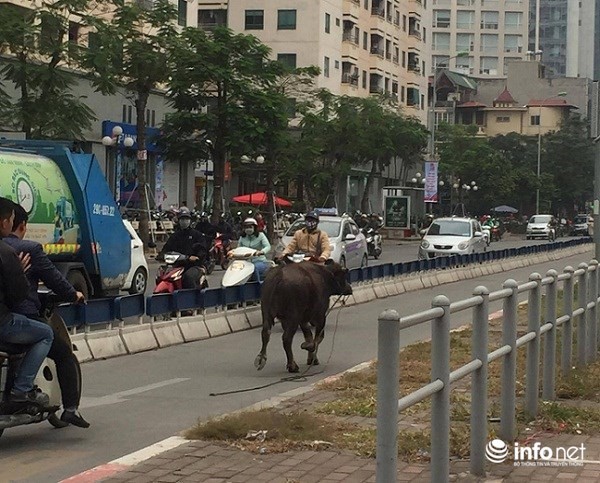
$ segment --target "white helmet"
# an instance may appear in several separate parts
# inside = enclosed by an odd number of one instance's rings
[[[250,218],[246,218],[243,222],[243,225],[251,225],[258,226],[258,225],[257,221],[253,218],[249,217]]]

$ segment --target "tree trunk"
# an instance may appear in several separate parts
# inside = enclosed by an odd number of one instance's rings
[[[214,140],[213,179],[214,184],[213,189],[213,205],[211,222],[216,224],[219,220],[219,216],[223,211],[223,201],[225,174],[225,166],[227,155],[226,141],[228,132],[226,108],[227,108],[227,88],[219,85],[217,97],[217,110],[218,122],[216,139]]]
[[[375,176],[377,173],[377,161],[373,159],[371,169],[368,175],[363,192],[363,195],[361,201],[361,210],[363,213],[367,213],[371,211],[369,204],[369,195],[374,182]]]
[[[150,240],[149,219],[147,192],[147,161],[146,138],[146,126],[145,113],[149,96],[149,91],[138,91],[136,101],[135,99],[136,115],[137,147],[137,184],[140,203],[139,210],[139,235],[145,247],[149,247],[149,242],[155,243],[154,236]]]

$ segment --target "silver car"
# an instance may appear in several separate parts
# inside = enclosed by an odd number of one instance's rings
[[[331,247],[331,253],[330,258],[336,262],[350,269],[366,267],[368,263],[368,255],[366,239],[364,235],[353,220],[349,217],[345,216],[341,217],[335,216],[320,216],[318,228],[326,232],[329,238]],[[295,221],[287,230],[275,250],[275,256],[278,256],[291,241],[294,234],[297,230],[301,229],[306,225],[302,218]]]
[[[456,255],[462,255],[483,252],[486,250],[486,242],[480,225],[478,221],[473,219],[460,217],[453,217],[449,218],[441,218],[435,219],[429,227],[420,245],[418,255],[418,259],[431,259],[439,256]]]

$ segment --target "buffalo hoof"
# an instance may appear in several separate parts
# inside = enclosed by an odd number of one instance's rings
[[[265,367],[267,359],[267,357],[261,354],[259,354],[255,359],[254,364],[257,369],[257,370],[261,370]]]
[[[301,348],[310,352],[314,352],[315,348],[315,343],[313,342],[306,342],[306,341],[301,344]]]
[[[311,358],[309,355],[309,357],[307,360],[307,365],[311,366],[316,366],[320,364],[320,363],[317,357]]]
[[[286,365],[288,372],[293,373],[298,373],[300,370],[299,366],[294,362]]]

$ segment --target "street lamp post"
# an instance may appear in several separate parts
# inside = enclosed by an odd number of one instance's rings
[[[555,95],[551,96],[540,101],[538,119],[538,140],[537,163],[537,178],[536,201],[536,214],[539,214],[540,196],[540,187],[541,165],[541,138],[542,140],[541,132],[541,119],[542,107],[545,102],[554,98],[559,97],[564,97],[568,94],[565,92],[560,92]]]
[[[123,134],[123,130],[121,126],[117,125],[112,128],[112,136],[104,136],[101,141],[108,151],[111,154],[115,164],[114,168],[115,178],[117,173],[117,165],[119,162],[118,156],[119,146]],[[133,138],[129,137],[125,137],[122,141],[123,146],[130,149],[134,144]],[[120,197],[119,179],[115,179],[115,191],[117,202]]]

